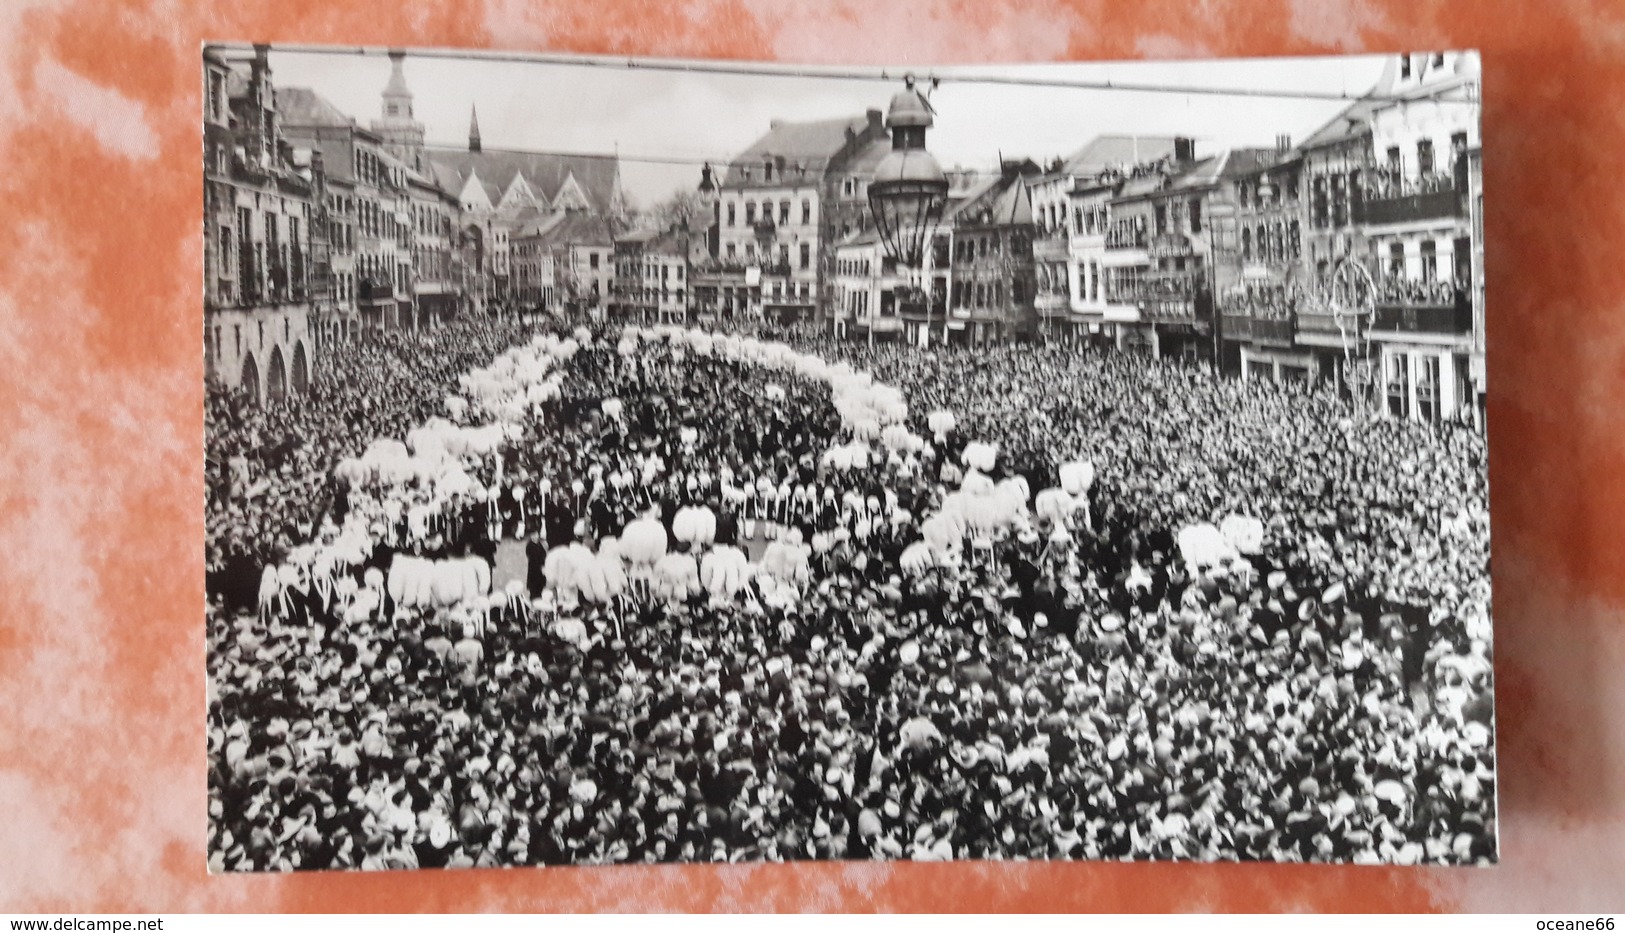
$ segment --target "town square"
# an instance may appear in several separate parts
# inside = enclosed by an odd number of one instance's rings
[[[951,70],[795,77],[866,103],[843,116],[740,121],[742,147],[721,151],[698,125],[684,153],[617,137],[593,151],[504,142],[503,109],[467,103],[466,141],[418,118],[444,84],[417,85],[417,70],[498,67],[442,52],[380,49],[306,83],[299,69],[342,54],[224,45],[203,50],[210,869],[254,871],[825,859],[1150,859],[1479,864],[1497,859],[1477,55],[1428,51],[1366,59],[1359,87],[1266,88],[1314,105],[1245,141],[1053,114],[1036,121],[1073,140],[1060,152],[1020,152],[1022,78]],[[978,108],[987,160],[937,145],[957,85],[980,81],[1011,96]],[[1166,89],[1149,63],[1140,93],[1199,101],[1215,127],[1261,107],[1237,85]],[[538,58],[504,94],[568,96],[583,72]],[[722,97],[781,79],[689,63]],[[354,115],[329,98],[354,91],[375,109]]]

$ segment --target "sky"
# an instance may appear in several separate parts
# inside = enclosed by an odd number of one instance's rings
[[[471,106],[477,106],[483,146],[621,154],[623,187],[637,205],[650,205],[698,184],[701,162],[724,163],[768,131],[771,119],[806,120],[855,116],[870,108],[884,109],[902,82],[660,72],[624,68],[624,59],[600,59],[613,67],[414,56],[408,51],[403,71],[430,144],[466,146]],[[980,75],[1359,94],[1371,90],[1384,68],[1382,56],[981,66],[912,68],[944,78],[932,95],[937,121],[927,138],[928,148],[945,167],[992,168],[1000,157],[1029,157],[1041,163],[1077,150],[1098,134],[1183,135],[1196,139],[1198,155],[1244,145],[1272,146],[1278,133],[1300,141],[1347,106],[1336,100],[1252,98],[965,83],[952,81],[953,75]],[[273,80],[278,87],[310,87],[365,126],[378,117],[391,64],[384,53],[283,51],[272,50]],[[640,157],[691,159],[691,164],[653,164],[636,161]]]

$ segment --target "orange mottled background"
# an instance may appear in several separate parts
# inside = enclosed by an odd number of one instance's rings
[[[662,0],[648,9],[630,0],[232,0],[0,0],[0,911],[888,909],[1603,910],[1625,909],[1625,313],[1625,7],[1609,0],[1003,0]],[[1465,870],[1142,864],[829,864],[504,870],[408,874],[209,877],[205,872],[202,592],[202,415],[199,43],[206,39],[491,47],[853,63],[1047,61],[1068,59],[1300,54],[1476,47],[1483,51],[1490,390],[1503,857],[1500,868]]]

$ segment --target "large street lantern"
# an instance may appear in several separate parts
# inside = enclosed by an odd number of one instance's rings
[[[924,242],[929,230],[940,220],[950,184],[937,161],[925,148],[925,132],[934,122],[930,105],[916,88],[913,76],[905,77],[905,89],[893,96],[885,124],[892,134],[892,149],[877,166],[868,190],[869,204],[888,256],[902,268],[920,269]]]

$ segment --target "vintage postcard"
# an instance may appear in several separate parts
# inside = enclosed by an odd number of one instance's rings
[[[1470,50],[1275,60],[915,68],[795,68],[743,63],[220,43],[203,48],[209,865],[215,872],[835,859],[1158,859],[1485,865],[1497,860],[1478,56]]]

